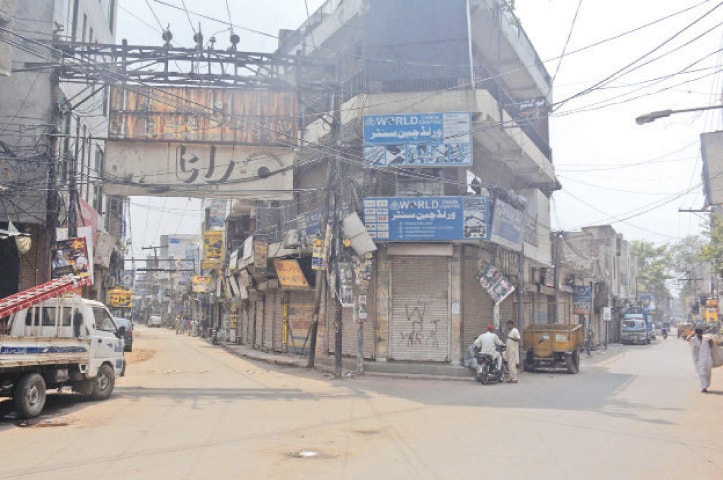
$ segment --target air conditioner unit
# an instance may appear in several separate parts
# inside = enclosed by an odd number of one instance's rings
[[[299,231],[295,229],[285,232],[283,239],[283,247],[289,249],[298,248],[300,244],[299,239]]]

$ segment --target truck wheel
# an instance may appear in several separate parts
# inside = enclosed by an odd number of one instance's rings
[[[32,373],[21,378],[16,387],[13,397],[17,413],[19,418],[24,419],[35,417],[41,413],[44,407],[46,399],[46,386],[43,377],[36,373]]]
[[[91,398],[95,400],[103,400],[108,398],[111,394],[113,390],[115,381],[113,369],[107,365],[102,365],[99,370],[97,376],[94,380],[92,389]]]
[[[575,374],[579,372],[579,355],[577,351],[573,351],[570,355],[566,356],[565,362],[568,373]]]

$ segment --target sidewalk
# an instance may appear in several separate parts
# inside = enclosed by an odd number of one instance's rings
[[[364,374],[393,376],[399,378],[406,378],[475,381],[473,371],[466,367],[435,362],[378,361],[364,360]],[[275,365],[290,367],[307,368],[308,357],[289,353],[267,352],[255,349],[247,345],[233,344],[221,342],[220,346],[229,352],[239,357],[264,362]],[[600,349],[591,352],[590,358],[583,352],[580,357],[581,364],[596,364],[604,361],[619,353],[619,344],[610,344],[607,350]],[[335,369],[335,356],[316,353],[315,368],[322,371],[333,373]],[[342,357],[342,375],[357,375],[357,359],[353,357]]]

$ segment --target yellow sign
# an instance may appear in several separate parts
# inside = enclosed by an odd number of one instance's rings
[[[221,262],[223,258],[222,254],[224,237],[224,231],[220,230],[207,230],[203,232],[203,245],[204,251],[203,260],[214,260]]]
[[[213,279],[209,276],[193,276],[193,282],[192,291],[198,293],[207,293],[211,291],[211,281]]]
[[[297,260],[281,260],[275,259],[273,262],[280,284],[284,287],[299,288],[311,288]]]
[[[121,288],[113,288],[108,291],[108,302],[111,307],[118,308],[132,308],[132,290]]]

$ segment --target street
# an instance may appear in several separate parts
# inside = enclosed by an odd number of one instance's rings
[[[0,478],[199,479],[243,478],[258,479],[407,479],[489,478],[560,479],[710,479],[723,477],[723,369],[714,370],[710,393],[702,395],[686,343],[672,336],[645,346],[610,345],[607,351],[594,351],[591,359],[582,354],[580,373],[523,373],[518,384],[482,385],[473,381],[405,379],[372,375],[336,378],[320,371],[273,366],[239,358],[199,338],[175,335],[173,330],[138,327],[125,378],[117,379],[115,391],[106,402],[87,402],[68,394],[50,395],[44,415],[24,425],[11,417],[11,401],[0,402],[0,443],[3,449]]]

